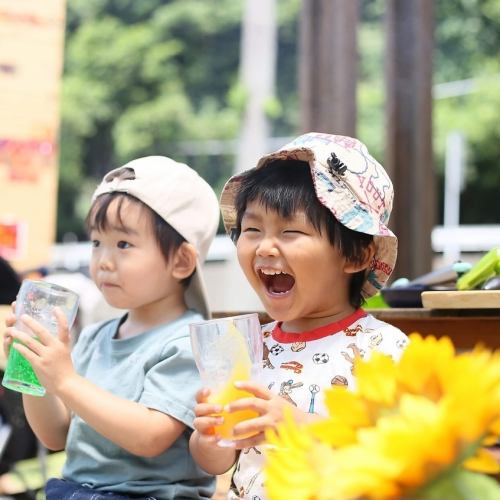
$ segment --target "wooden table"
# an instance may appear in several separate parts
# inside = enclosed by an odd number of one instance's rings
[[[500,349],[500,309],[426,309],[422,308],[408,309],[392,308],[390,309],[381,309],[367,310],[381,320],[394,325],[406,333],[418,332],[423,335],[433,335],[437,337],[449,336],[457,348],[464,349],[469,349],[480,343],[491,349]]]
[[[408,334],[415,332],[425,335],[433,335],[437,337],[449,336],[457,349],[470,349],[480,342],[490,349],[500,349],[500,309],[448,309],[444,310],[417,308],[412,309],[398,308],[389,309],[367,309],[367,311],[383,321],[392,324]],[[213,317],[232,316],[246,312],[214,312]],[[261,323],[272,321],[265,312],[259,312],[259,316]]]

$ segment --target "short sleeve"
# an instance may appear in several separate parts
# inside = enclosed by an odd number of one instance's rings
[[[399,361],[400,358],[409,341],[408,337],[399,329],[389,324],[379,320],[370,315],[367,316],[363,335],[359,336],[359,346],[364,355],[363,357],[368,357],[372,351],[380,352],[392,357],[395,361]]]
[[[409,341],[408,337],[400,330],[389,325],[386,325],[389,327],[384,331],[383,340],[378,350],[392,357],[395,361],[399,361],[403,352]]]
[[[163,412],[180,421],[191,428],[193,427],[195,396],[201,385],[199,374],[193,356],[189,337],[185,336],[174,340],[168,343],[163,350],[160,361],[147,371],[144,383],[144,388],[139,402],[150,408]]]

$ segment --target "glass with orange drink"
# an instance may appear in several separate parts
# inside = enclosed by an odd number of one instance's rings
[[[250,314],[216,319],[190,325],[191,342],[196,363],[204,385],[210,388],[211,392],[209,402],[223,407],[236,400],[247,397],[253,397],[251,393],[236,388],[233,382],[254,379],[259,375],[262,365],[263,344],[258,314]],[[232,444],[234,440],[248,437],[253,434],[233,436],[233,428],[237,423],[259,416],[256,412],[249,410],[228,413],[224,411],[218,414],[225,419],[222,425],[215,427],[214,431],[222,438],[219,444],[223,446]]]

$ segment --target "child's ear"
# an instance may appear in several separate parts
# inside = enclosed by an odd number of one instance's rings
[[[368,268],[374,256],[375,252],[375,244],[372,240],[370,243],[364,250],[363,258],[358,262],[345,261],[344,270],[347,273],[355,273],[364,270]]]
[[[172,274],[174,278],[181,280],[190,276],[195,271],[197,260],[197,252],[193,245],[184,241],[175,251],[172,257]]]

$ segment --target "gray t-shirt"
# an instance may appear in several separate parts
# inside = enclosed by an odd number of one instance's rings
[[[190,310],[178,319],[131,338],[114,339],[121,319],[90,326],[83,330],[73,350],[72,357],[77,372],[98,386],[120,397],[165,413],[186,424],[187,428],[165,453],[153,458],[146,458],[133,455],[105,438],[90,427],[78,415],[73,415],[66,443],[67,460],[63,470],[63,478],[101,490],[105,490],[132,495],[152,496],[158,499],[198,499],[211,498],[215,485],[215,479],[201,470],[194,462],[189,452],[188,443],[194,416],[195,394],[200,386],[199,376],[192,354],[189,336],[189,323],[203,320],[200,314]]]

